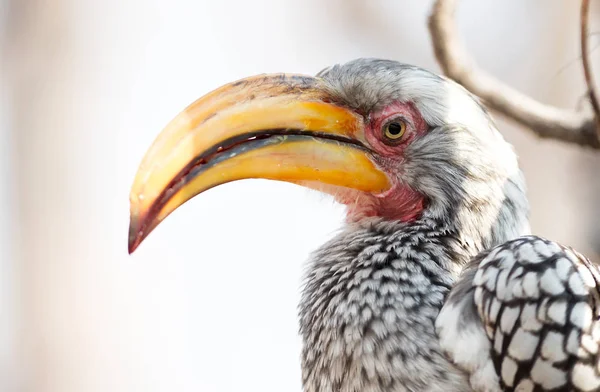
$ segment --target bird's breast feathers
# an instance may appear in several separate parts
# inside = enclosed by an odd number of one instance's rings
[[[304,342],[302,363],[305,392],[397,392],[412,391],[435,392],[470,392],[468,381],[464,372],[453,365],[440,348],[434,326],[436,317],[453,282],[452,275],[443,265],[443,258],[450,256],[445,252],[436,253],[440,248],[440,239],[424,231],[414,236],[387,235],[371,228],[371,230],[357,231],[339,237],[316,254],[310,265],[300,308],[301,328]]]

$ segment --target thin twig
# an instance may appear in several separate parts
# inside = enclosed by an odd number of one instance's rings
[[[542,138],[551,138],[584,146],[600,149],[600,140],[596,132],[597,128],[594,117],[577,111],[558,108],[537,101],[500,81],[479,68],[470,58],[460,41],[454,20],[454,16],[457,0],[437,0],[434,5],[429,20],[429,27],[433,46],[436,57],[444,73],[478,96],[492,109],[524,126]]]
[[[582,55],[580,55],[575,58],[569,61],[564,65],[559,68],[554,76],[558,76],[562,73],[566,71],[566,70],[577,62],[578,62],[582,60]],[[597,42],[591,46],[592,47],[588,49],[588,53],[591,55],[596,49],[600,48],[600,42]],[[588,34],[589,37],[594,36],[594,33],[590,33],[592,34]]]
[[[582,0],[581,7],[581,44],[582,62],[585,80],[588,88],[588,93],[591,105],[594,111],[597,127],[598,137],[600,137],[600,106],[596,92],[589,58],[588,47],[588,25],[590,2],[589,0]]]

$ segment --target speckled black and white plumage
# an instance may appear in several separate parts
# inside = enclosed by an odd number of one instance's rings
[[[465,271],[447,301],[438,319],[438,325],[442,346],[461,366],[486,382],[490,391],[597,391],[600,387],[600,359],[598,348],[600,337],[600,275],[598,268],[574,250],[536,236],[525,236],[508,242],[478,256]]]
[[[428,204],[416,221],[401,223],[374,217],[347,224],[338,235],[315,252],[307,267],[300,310],[300,329],[303,340],[302,366],[304,390],[308,392],[410,392],[579,391],[598,382],[598,345],[596,269],[571,250],[529,235],[528,208],[524,181],[512,148],[502,137],[485,110],[472,95],[453,82],[419,68],[390,61],[363,59],[324,70],[318,75],[328,82],[331,91],[344,105],[366,112],[393,101],[412,102],[428,124],[428,132],[408,145],[398,180],[426,197]],[[530,353],[534,342],[541,343]]]
[[[439,347],[434,326],[435,320],[447,294],[453,285],[459,268],[453,260],[468,258],[467,253],[454,238],[443,233],[435,222],[426,220],[410,225],[371,219],[350,226],[316,253],[307,275],[304,296],[301,306],[301,330],[304,340],[303,363],[303,378],[306,392],[329,391],[450,391],[464,391],[469,386],[466,377],[449,362]]]

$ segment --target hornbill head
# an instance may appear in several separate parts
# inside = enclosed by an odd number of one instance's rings
[[[198,99],[172,120],[154,142],[141,163],[131,191],[129,251],[133,252],[153,229],[178,207],[196,195],[218,185],[241,179],[259,178],[291,182],[328,193],[348,206],[348,221],[356,221],[369,217],[408,222],[418,219],[434,219],[461,230],[466,240],[488,245],[505,230],[521,231],[514,227],[514,217],[508,218],[506,208],[525,205],[524,186],[513,149],[504,141],[478,100],[456,83],[420,68],[392,61],[373,59],[360,59],[325,69],[314,77],[289,74],[260,75],[230,83]],[[502,221],[513,221],[503,228]],[[525,217],[519,225],[527,225]]]

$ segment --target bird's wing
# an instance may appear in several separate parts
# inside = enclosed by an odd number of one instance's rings
[[[600,391],[600,356],[599,352],[600,334],[600,269],[574,250],[539,237],[527,236],[510,241],[477,256],[465,270],[452,290],[436,321],[436,326],[441,346],[455,364],[469,373],[472,386],[477,392],[518,391]]]

